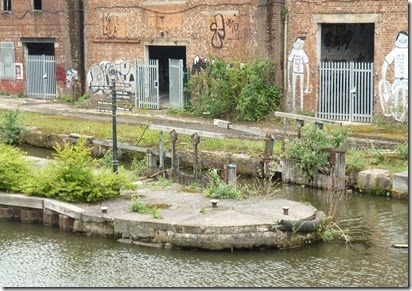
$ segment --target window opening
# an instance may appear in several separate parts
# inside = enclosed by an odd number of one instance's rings
[[[2,3],[3,4],[2,7],[3,12],[11,12],[11,0],[3,0]]]
[[[36,11],[41,10],[42,10],[42,0],[33,0],[33,10],[38,10]]]

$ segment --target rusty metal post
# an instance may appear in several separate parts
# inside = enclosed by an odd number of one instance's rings
[[[174,176],[175,178],[177,172],[176,161],[176,142],[178,138],[178,135],[176,131],[175,130],[171,130],[169,134],[169,138],[171,142],[171,148],[172,154],[171,161],[172,177],[174,180]]]
[[[195,180],[198,180],[199,178],[199,171],[198,152],[198,145],[200,142],[200,136],[196,133],[195,133],[191,136],[191,140],[194,146],[194,158],[193,169]]]

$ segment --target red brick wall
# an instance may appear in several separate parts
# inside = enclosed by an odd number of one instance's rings
[[[343,0],[339,1],[309,1],[287,0],[285,4],[287,5],[289,21],[288,19],[287,55],[291,52],[295,38],[299,36],[306,36],[306,40],[304,45],[304,49],[310,61],[310,90],[309,94],[305,95],[304,110],[316,112],[317,107],[318,77],[317,65],[319,61],[318,56],[318,27],[313,15],[320,15],[337,14],[343,17],[345,16],[374,15],[377,19],[375,23],[374,44],[374,62],[375,80],[374,80],[376,100],[375,105],[375,114],[380,115],[382,114],[378,93],[378,84],[381,77],[381,73],[383,62],[385,57],[395,46],[395,38],[400,31],[408,31],[408,3],[404,1],[387,0],[387,1],[368,0],[348,1]],[[290,98],[291,92],[287,92]],[[388,79],[392,78],[389,73]]]
[[[246,60],[257,57],[270,57],[275,64],[276,72],[274,81],[281,84],[282,48],[283,39],[281,35],[283,28],[279,22],[282,5],[266,1],[255,0],[247,2],[242,2],[230,0],[224,2],[215,0],[202,1],[198,0],[190,1],[171,1],[172,4],[158,4],[162,1],[137,1],[87,0],[85,4],[85,17],[86,59],[85,68],[87,72],[93,64],[98,64],[103,61],[114,62],[120,60],[130,61],[134,63],[135,58],[144,59],[144,45],[186,46],[186,53],[187,67],[192,67],[194,58],[198,56],[202,59],[212,56],[217,56],[227,59]],[[225,38],[220,37],[225,33]]]

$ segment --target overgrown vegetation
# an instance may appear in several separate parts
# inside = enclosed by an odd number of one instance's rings
[[[96,171],[98,161],[93,159],[91,155],[91,148],[86,147],[86,139],[80,138],[75,146],[67,143],[62,148],[59,144],[55,146],[56,154],[53,162],[49,163],[44,169],[36,169],[27,180],[23,192],[29,195],[41,196],[74,203],[92,202],[96,202],[118,197],[121,189],[133,189],[135,186],[129,178],[127,171],[123,170],[117,174],[104,167]]]
[[[0,124],[0,142],[8,144],[12,144],[16,145],[21,143],[21,136],[25,129],[23,122],[23,117],[18,109],[16,110],[11,110],[6,112],[3,116],[2,122]]]
[[[219,58],[211,58],[214,60],[207,64],[205,70],[195,75],[191,76],[188,86],[191,96],[191,104],[190,109],[196,116],[203,116],[206,111],[211,118],[225,118],[231,120],[258,121],[263,120],[267,117],[271,110],[276,110],[280,107],[282,95],[282,89],[271,84],[273,69],[273,65],[268,59],[256,59],[249,63],[243,63],[236,61],[229,62]]]
[[[285,145],[285,157],[296,162],[295,167],[304,178],[312,179],[319,172],[324,170],[329,164],[330,153],[326,149],[346,149],[347,145],[347,138],[348,132],[346,128],[341,127],[331,131],[316,128],[315,124],[309,124],[302,127],[302,134],[301,139],[295,140],[286,140]]]
[[[346,243],[350,243],[350,237],[347,230],[340,229],[339,223],[344,214],[346,210],[347,201],[351,199],[351,194],[348,193],[346,188],[340,189],[333,187],[332,182],[330,182],[325,189],[324,194],[321,201],[321,205],[322,209],[325,213],[321,235],[322,240],[329,242],[333,241],[335,239],[343,239]]]

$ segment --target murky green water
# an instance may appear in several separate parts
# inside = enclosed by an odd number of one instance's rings
[[[353,243],[348,245],[341,243],[321,243],[297,249],[281,250],[218,252],[206,251],[154,249],[118,243],[113,239],[90,237],[63,232],[55,228],[4,221],[0,221],[0,286],[17,287],[345,287],[407,287],[409,283],[408,268],[408,249],[391,248],[392,244],[408,242],[408,202],[376,197],[355,195],[347,204],[346,218],[352,219],[341,227],[348,227],[353,238]],[[284,187],[290,197],[298,201],[310,201],[316,208],[323,192],[299,187]]]

